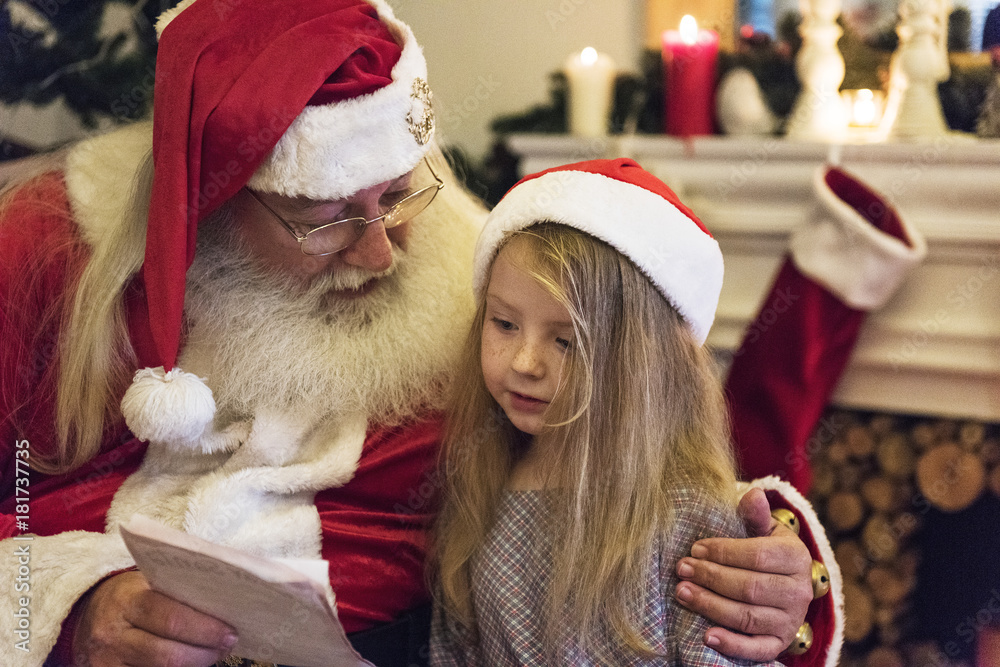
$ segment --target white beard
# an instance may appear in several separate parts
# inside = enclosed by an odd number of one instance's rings
[[[354,269],[318,277],[305,289],[288,278],[256,267],[247,251],[236,242],[225,218],[203,222],[196,257],[187,275],[186,313],[188,332],[180,366],[206,377],[217,402],[219,424],[251,417],[262,408],[282,410],[306,406],[317,414],[364,414],[374,423],[394,424],[442,406],[443,393],[472,316],[471,259],[476,227],[440,219],[427,212],[413,221],[406,252],[394,248],[393,268],[381,275]],[[365,296],[350,300],[337,298],[331,291],[358,286],[379,275],[379,284]]]

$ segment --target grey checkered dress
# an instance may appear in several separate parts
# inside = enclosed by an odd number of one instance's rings
[[[436,607],[432,626],[430,664],[496,667],[547,664],[542,649],[544,609],[549,583],[552,542],[550,533],[544,529],[547,503],[552,499],[543,491],[511,491],[501,500],[497,521],[473,564],[473,599],[479,636],[477,642],[470,641],[465,630]],[[710,536],[743,536],[742,528],[732,513],[721,510],[702,493],[682,490],[677,491],[677,520],[672,534],[663,539],[650,572],[645,600],[640,600],[642,636],[663,658],[648,660],[615,646],[610,640],[601,643],[611,652],[602,658],[584,654],[572,639],[566,639],[555,665],[689,665],[693,666],[753,664],[728,659],[702,644],[708,621],[676,604],[672,596],[676,584],[675,565],[697,539]]]

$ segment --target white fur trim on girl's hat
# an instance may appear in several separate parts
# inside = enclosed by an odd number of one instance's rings
[[[526,177],[512,188],[490,214],[476,248],[474,262],[474,285],[478,294],[485,289],[493,259],[509,235],[537,223],[549,221],[574,227],[608,243],[635,263],[683,317],[698,343],[704,343],[714,319],[723,280],[723,259],[718,244],[701,222],[668,187],[630,159],[588,161],[559,167]]]

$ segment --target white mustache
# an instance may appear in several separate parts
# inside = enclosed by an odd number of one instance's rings
[[[317,278],[316,281],[323,281],[329,291],[336,291],[357,290],[373,279],[381,279],[393,275],[398,269],[400,264],[403,260],[403,253],[394,245],[392,251],[392,261],[389,268],[383,271],[373,271],[359,267],[351,266],[341,266],[332,271]]]

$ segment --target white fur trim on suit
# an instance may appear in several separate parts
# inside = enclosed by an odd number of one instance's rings
[[[0,560],[0,580],[13,583],[18,575],[17,549],[27,546],[30,556],[30,590],[22,595],[29,598],[30,628],[30,652],[7,647],[3,665],[41,667],[58,640],[63,622],[78,599],[106,575],[135,565],[117,532],[118,526],[137,512],[192,534],[256,554],[271,557],[321,558],[321,526],[313,498],[317,491],[345,484],[354,474],[365,440],[367,421],[362,416],[321,421],[317,424],[306,415],[264,414],[256,417],[250,437],[235,454],[179,454],[155,443],[150,445],[142,465],[118,490],[107,515],[107,533],[74,531],[28,540],[7,539],[0,542],[7,557]],[[19,619],[9,612],[0,615],[0,633],[13,643]],[[14,600],[23,594],[10,590]]]
[[[879,230],[833,192],[826,181],[827,167],[815,171],[813,183],[817,203],[807,222],[793,231],[790,241],[792,260],[801,272],[825,287],[850,307],[862,310],[873,310],[883,306],[896,291],[909,271],[923,259],[928,249],[922,235],[900,216],[900,221],[907,239],[903,241]]]
[[[492,211],[476,247],[474,263],[474,284],[477,294],[485,289],[493,259],[509,234],[541,221],[562,223],[584,231],[610,244],[634,262],[681,314],[699,343],[703,343],[713,322],[723,279],[723,258],[717,242],[694,223],[686,214],[662,197],[643,188],[596,173],[566,170],[554,171],[524,182],[512,189]]]
[[[165,11],[159,15],[154,27],[158,38],[160,37],[165,27],[185,9],[194,3],[196,0],[183,0],[172,8]]]
[[[2,664],[11,667],[41,667],[58,640],[63,622],[78,599],[107,574],[133,566],[134,562],[119,536],[82,531],[72,531],[28,540],[7,539],[0,542],[5,557],[0,560],[0,580],[5,581],[14,600],[20,597],[28,597],[30,632],[29,651],[25,652],[14,648],[18,618],[6,606],[0,617],[0,633],[8,643],[2,650]],[[13,589],[18,567],[17,550],[27,547],[29,553],[30,591],[19,593]]]
[[[834,631],[824,667],[837,667],[844,638],[844,610],[843,577],[824,528],[811,505],[793,485],[775,476],[769,476],[738,485],[741,495],[751,488],[777,491],[795,510],[809,528],[813,536],[823,564],[827,569],[830,579],[830,588],[828,595],[832,595],[834,614]]]
[[[357,467],[365,439],[367,420],[362,416],[322,418],[304,411],[300,414],[260,410],[250,424],[239,426],[247,436],[234,453],[200,454],[195,449],[185,455],[159,443],[151,443],[141,467],[119,488],[106,518],[109,533],[137,513],[210,541],[269,557],[320,558],[321,526],[312,496],[320,490],[341,486],[351,479]]]
[[[93,248],[116,237],[113,232],[122,225],[130,208],[134,180],[143,161],[152,155],[152,122],[144,121],[78,143],[68,152],[64,177],[71,209],[84,241]]]

